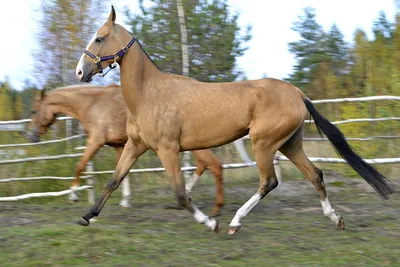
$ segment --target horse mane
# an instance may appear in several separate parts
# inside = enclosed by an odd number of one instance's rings
[[[152,63],[159,71],[162,71],[159,67],[150,56],[145,50],[142,45],[140,41],[136,38],[135,38],[137,43],[138,43],[140,47],[147,57]],[[132,36],[134,36],[129,30],[128,33]]]

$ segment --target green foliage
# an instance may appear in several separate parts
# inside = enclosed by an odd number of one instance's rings
[[[103,13],[107,5],[107,1],[99,0],[90,0],[86,1],[76,0],[51,0],[49,1],[41,1],[40,10],[41,18],[38,22],[40,26],[37,34],[39,49],[34,51],[35,67],[40,70],[37,74],[37,81],[41,86],[45,85],[49,89],[63,85],[70,85],[76,83],[75,72],[75,68],[77,61],[81,55],[86,44],[97,28],[103,21]]]
[[[311,8],[306,8],[303,15],[293,25],[293,30],[299,33],[300,40],[289,44],[289,50],[295,55],[297,62],[293,71],[288,80],[303,90],[310,97],[314,99],[379,95],[400,95],[400,20],[398,14],[394,24],[388,21],[385,15],[382,11],[373,24],[373,30],[374,35],[372,40],[368,40],[366,33],[361,30],[357,30],[354,35],[354,43],[351,47],[343,40],[343,36],[337,26],[333,25],[327,34],[315,20],[315,10]],[[386,101],[379,102],[332,104],[319,105],[318,109],[331,120],[341,120],[359,118],[367,118],[399,116],[399,105]],[[385,135],[397,135],[400,131],[399,122],[369,123],[354,123],[339,125],[346,137],[363,137]],[[379,139],[367,142],[355,141],[350,142],[354,149],[366,158],[391,157],[398,157],[398,145],[395,140],[385,139],[387,140]],[[354,171],[346,168],[344,172],[348,175],[355,175]],[[391,166],[379,167],[388,172]]]
[[[235,80],[243,74],[236,66],[236,59],[244,54],[247,49],[245,43],[251,39],[250,33],[251,27],[247,26],[244,32],[238,25],[239,14],[231,14],[226,0],[183,0],[188,40],[189,68],[189,76],[202,81],[215,81],[219,82]],[[141,14],[132,15],[127,9],[128,22],[134,35],[142,41],[145,49],[160,68],[165,71],[182,74],[182,61],[181,42],[179,24],[176,5],[176,1],[168,0],[150,0],[148,1],[140,1]]]
[[[316,18],[315,9],[311,8],[304,8],[304,16],[299,16],[299,20],[293,23],[293,30],[299,34],[300,40],[289,43],[289,51],[294,54],[297,62],[294,67],[294,71],[287,80],[303,90],[312,98],[318,97],[323,98],[331,96],[326,89],[327,85],[332,88],[330,92],[335,91],[340,85],[336,79],[332,79],[332,76],[326,78],[326,74],[332,74],[336,76],[341,76],[346,72],[347,68],[349,54],[348,51],[348,45],[343,39],[343,35],[334,23],[329,32],[325,33],[322,28],[322,26],[317,23]]]

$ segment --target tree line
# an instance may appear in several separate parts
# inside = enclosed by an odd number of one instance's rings
[[[400,95],[400,15],[397,14],[393,24],[383,12],[378,13],[372,28],[373,36],[369,40],[364,30],[356,29],[351,43],[347,43],[339,28],[335,24],[326,32],[316,20],[316,11],[312,8],[305,8],[293,25],[292,29],[299,34],[299,39],[288,44],[288,51],[294,55],[296,62],[291,73],[283,79],[297,86],[313,99],[356,96],[381,95],[385,94]],[[53,0],[41,2],[40,12],[43,14],[37,35],[39,43],[39,50],[33,52],[36,68],[42,70],[34,82],[27,82],[22,91],[12,89],[7,78],[0,83],[0,120],[5,120],[25,118],[29,116],[30,101],[34,98],[35,89],[45,87],[50,90],[58,86],[69,85],[76,83],[74,71],[76,63],[84,47],[106,15],[98,10],[107,10],[108,2],[96,0],[85,1],[75,0]],[[240,27],[238,23],[239,14],[230,10],[227,0],[182,0],[188,34],[189,75],[198,80],[210,82],[224,82],[247,79],[237,62],[237,58],[243,55],[248,48],[247,44],[251,37],[251,26]],[[139,0],[139,12],[133,12],[125,7],[126,23],[132,33],[137,36],[145,49],[161,70],[181,74],[182,68],[179,22],[175,0]]]

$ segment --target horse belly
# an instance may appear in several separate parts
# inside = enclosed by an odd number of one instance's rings
[[[192,150],[203,149],[220,146],[231,142],[248,134],[248,127],[245,125],[236,123],[232,121],[227,120],[215,121],[206,124],[200,125],[191,125],[191,127],[183,127],[181,136],[180,143],[181,150]]]

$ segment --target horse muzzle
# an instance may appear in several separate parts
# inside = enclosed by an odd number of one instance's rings
[[[82,56],[80,59],[76,69],[76,75],[77,79],[81,82],[86,82],[88,83],[92,81],[93,73],[91,66],[93,64],[84,62],[84,55],[82,55]]]
[[[26,133],[26,138],[32,142],[35,143],[40,142],[40,135],[38,131],[32,130],[28,130]]]

